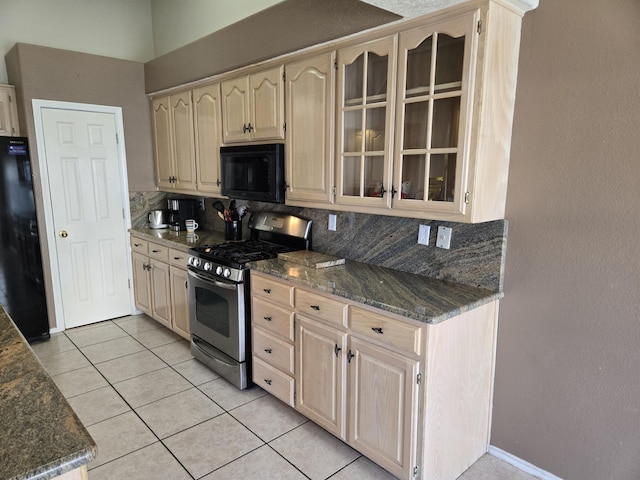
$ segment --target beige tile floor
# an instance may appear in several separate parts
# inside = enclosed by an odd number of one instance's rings
[[[49,341],[33,345],[33,349],[98,445],[98,456],[89,466],[89,480],[114,479],[200,479],[211,480],[234,479],[333,479],[386,480],[394,477],[290,408],[257,387],[242,391],[236,389],[190,356],[189,343],[142,314],[56,333]],[[459,480],[530,480],[534,478],[489,455],[485,455],[461,476]]]

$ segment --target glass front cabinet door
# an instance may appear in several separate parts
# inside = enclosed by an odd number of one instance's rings
[[[390,36],[372,42],[343,49],[338,52],[338,120],[336,199],[337,204],[389,207],[391,200],[391,134],[393,125],[395,86],[395,66],[396,36]]]
[[[470,60],[475,57],[475,39],[476,13],[472,12],[449,21],[404,32],[399,35],[395,145],[393,163],[393,208],[412,211],[426,211],[444,214],[464,214],[467,186],[468,157],[471,109],[470,80],[474,63]]]

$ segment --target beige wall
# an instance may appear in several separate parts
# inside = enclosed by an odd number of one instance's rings
[[[501,302],[492,437],[490,443],[566,479],[593,480],[636,480],[640,478],[640,220],[640,2],[633,0],[606,2],[599,0],[541,0],[539,8],[524,17],[506,218],[510,221],[506,266],[505,299]]]
[[[0,0],[0,58],[4,58],[5,54],[18,42],[40,45],[142,62],[150,60],[154,54],[151,8],[151,0],[4,0]],[[7,83],[7,75],[4,63],[0,59],[0,83]]]

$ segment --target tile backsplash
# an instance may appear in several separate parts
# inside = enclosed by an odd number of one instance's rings
[[[258,202],[236,202],[248,206],[250,211],[269,210],[299,215],[313,220],[313,250],[352,260],[496,291],[502,291],[508,222],[503,220],[472,224],[422,220],[418,219],[296,207]],[[145,227],[149,210],[166,207],[166,198],[194,198],[189,196],[158,192],[131,192],[130,197],[132,224],[133,228]],[[203,230],[223,231],[224,225],[212,205],[214,198],[205,198],[205,211],[201,214],[200,225]],[[435,247],[437,228],[440,224],[452,228],[451,248],[447,250]],[[431,234],[428,246],[416,244],[420,224],[431,225]],[[328,231],[328,214],[336,214],[336,231]],[[248,216],[243,222],[243,238],[248,238]],[[229,200],[223,199],[223,204],[228,205]]]

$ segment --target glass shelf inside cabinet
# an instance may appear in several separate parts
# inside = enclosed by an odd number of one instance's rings
[[[387,76],[389,59],[387,55],[378,55],[372,52],[364,52],[351,63],[345,66],[344,79],[342,177],[342,194],[346,196],[367,197],[381,197],[384,192],[383,185],[384,175],[387,105]]]
[[[465,45],[465,37],[452,37],[442,33],[433,33],[414,48],[407,50],[406,65],[406,78],[403,97],[404,119],[400,157],[401,165],[399,169],[401,190],[400,195],[402,199],[442,202],[453,202],[456,192],[456,176],[461,138],[459,128],[463,78],[463,68]]]

